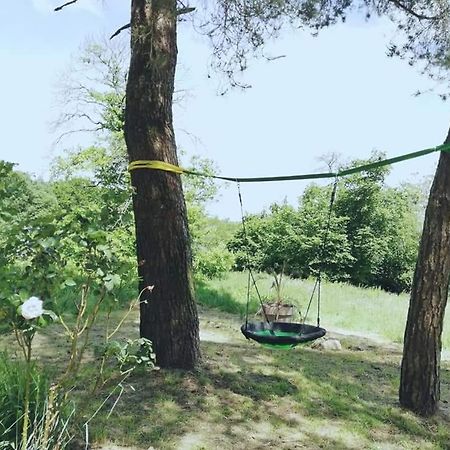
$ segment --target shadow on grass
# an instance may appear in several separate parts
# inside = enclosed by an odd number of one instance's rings
[[[274,447],[288,449],[299,448],[326,448],[333,449],[356,448],[423,448],[450,449],[450,430],[448,418],[441,416],[428,420],[420,419],[398,407],[397,398],[399,373],[398,360],[388,359],[381,353],[344,351],[339,353],[322,353],[307,348],[288,351],[270,350],[254,345],[219,344],[203,342],[204,364],[195,372],[161,371],[134,378],[132,384],[136,390],[121,400],[109,419],[100,417],[95,430],[98,436],[127,436],[127,445],[153,446],[157,448],[178,448],[179,442],[187,436],[196,435],[199,443],[189,448],[240,448],[253,449]],[[449,370],[442,369],[442,380],[446,386],[450,381]]]

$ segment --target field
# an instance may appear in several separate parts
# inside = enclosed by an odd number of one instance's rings
[[[94,448],[147,450],[152,449],[269,449],[446,449],[450,449],[450,363],[444,360],[442,374],[442,408],[437,416],[428,420],[421,419],[399,408],[397,398],[401,352],[400,342],[407,303],[407,296],[392,296],[376,290],[366,290],[342,286],[325,285],[323,292],[322,324],[329,330],[328,337],[338,338],[342,345],[341,351],[327,351],[305,346],[290,350],[272,350],[246,340],[239,331],[245,305],[246,279],[243,274],[233,274],[226,279],[203,284],[199,290],[202,362],[197,370],[188,372],[160,370],[135,374],[117,389],[89,425],[89,434]],[[37,357],[48,366],[56,367],[64,359],[65,343],[55,326],[47,329],[36,340]],[[116,384],[111,384],[95,397],[87,396],[85,387],[94,369],[88,365],[74,385],[74,394],[79,407],[83,406],[86,420],[103,403]],[[311,283],[290,280],[286,285],[286,298],[298,298],[301,306]],[[138,316],[134,313],[125,324],[120,334],[129,337],[138,337]],[[262,293],[270,295],[270,278],[259,279]],[[94,340],[101,335],[100,323],[93,331]],[[11,350],[10,340],[2,340],[3,345]],[[81,422],[79,432],[81,438],[85,431]],[[213,307],[214,300],[221,304]],[[87,357],[96,358],[93,352]]]
[[[337,331],[341,329],[360,335],[396,343],[402,343],[409,301],[409,296],[405,294],[390,294],[380,289],[363,289],[345,284],[328,283],[324,282],[322,286],[321,303],[321,326]],[[215,280],[201,285],[198,290],[200,303],[226,311],[244,316],[247,291],[247,275],[242,273],[231,273],[221,280]],[[313,280],[298,280],[288,279],[283,282],[283,297],[287,303],[291,303],[297,306],[299,311],[304,314],[305,307],[308,303],[314,284]],[[275,293],[272,287],[272,279],[267,275],[259,274],[255,276],[258,289],[263,299],[269,299],[274,297]],[[442,341],[445,354],[450,354],[450,316],[446,316]],[[258,309],[258,299],[254,288],[250,288],[250,302],[252,313]],[[313,300],[308,321],[314,324],[316,319],[317,303]]]

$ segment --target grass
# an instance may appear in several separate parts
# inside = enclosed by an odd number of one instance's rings
[[[282,449],[446,449],[450,448],[450,418],[442,413],[432,419],[424,420],[400,409],[397,403],[400,351],[372,345],[366,350],[355,350],[355,337],[342,337],[343,352],[326,352],[304,347],[289,351],[270,350],[244,340],[234,328],[235,317],[209,309],[201,308],[201,330],[229,337],[228,342],[216,343],[211,340],[202,342],[203,363],[196,371],[162,371],[135,375],[126,387],[126,392],[108,419],[106,410],[92,426],[91,433],[98,442],[116,443],[144,450],[150,446],[156,449],[260,449],[276,447]],[[448,365],[444,365],[442,372],[442,399],[448,399],[450,395],[450,373]],[[99,397],[93,407],[100,402]]]
[[[28,419],[31,426],[27,439],[27,448],[43,450],[54,449],[57,442],[62,450],[67,441],[66,426],[70,420],[71,410],[69,404],[61,399],[55,398],[49,399],[50,382],[42,369],[33,364],[30,368],[29,376],[30,382]],[[0,356],[0,448],[6,449],[13,445],[15,449],[21,447],[22,431],[24,425],[26,386],[28,381],[26,365],[21,361],[14,360],[2,352]],[[48,438],[46,430],[51,430]]]
[[[341,329],[351,331],[357,334],[377,336],[396,343],[402,343],[409,301],[409,296],[405,294],[397,295],[388,293],[379,289],[364,289],[344,284],[340,284],[323,282],[321,297],[321,325],[327,328],[336,330]],[[215,280],[202,284],[197,291],[198,300],[200,304],[217,308],[223,311],[238,314],[243,318],[245,314],[245,308],[247,292],[247,273],[231,273],[220,280]],[[296,305],[299,311],[304,315],[314,284],[313,280],[298,280],[286,279],[284,283],[283,296],[287,302]],[[256,279],[258,289],[264,300],[273,298],[275,293],[271,287],[272,281],[271,277],[263,274],[257,274]],[[450,351],[450,319],[448,314],[444,323],[443,342],[443,350]],[[252,314],[257,311],[259,303],[255,289],[250,290],[250,310]],[[317,312],[317,304],[314,298],[307,322],[315,323]]]
[[[244,274],[231,274],[226,279],[202,284],[199,289],[202,362],[197,370],[188,372],[163,370],[137,373],[123,384],[123,392],[117,405],[118,391],[107,400],[104,407],[90,423],[89,434],[99,450],[130,448],[134,450],[155,449],[211,450],[256,449],[366,449],[373,450],[420,449],[445,450],[450,448],[450,378],[450,363],[443,360],[441,374],[441,412],[431,419],[423,419],[401,409],[398,404],[399,370],[401,346],[351,334],[344,335],[331,332],[329,336],[340,338],[342,351],[321,351],[305,345],[291,350],[273,350],[245,340],[239,331],[241,316],[245,314],[246,278]],[[329,285],[324,283],[322,321],[329,330],[340,328],[375,333],[391,341],[401,335],[407,304],[407,296],[389,295],[377,290],[365,290],[343,285]],[[83,411],[84,419],[89,418],[112,390],[115,384],[108,385],[103,392],[93,396],[86,389],[95,373],[94,352],[88,352],[89,364],[78,380],[74,380],[73,393],[78,405],[87,405]],[[41,363],[57,371],[65,356],[66,344],[55,327],[50,327],[38,335],[36,353]],[[297,303],[302,311],[309,296],[311,282],[289,281],[285,285],[285,295],[288,300]],[[133,338],[138,336],[138,316],[134,313],[125,323],[120,335]],[[262,277],[257,281],[262,293],[270,297],[270,278]],[[101,339],[104,318],[100,316],[100,322],[93,331],[94,338]],[[0,346],[12,346],[12,342],[1,337]],[[252,311],[257,309],[257,300],[252,296]],[[84,430],[81,426],[78,434],[82,437]]]

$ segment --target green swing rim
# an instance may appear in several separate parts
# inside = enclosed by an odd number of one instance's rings
[[[241,327],[241,331],[244,336],[259,343],[277,347],[293,347],[299,344],[310,342],[322,337],[326,334],[326,330],[318,326],[300,323],[272,322],[246,322]]]

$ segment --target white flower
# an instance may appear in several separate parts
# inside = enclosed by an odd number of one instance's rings
[[[22,304],[20,308],[21,315],[27,320],[30,320],[39,317],[44,313],[43,306],[43,301],[38,298],[33,296],[31,297]]]

